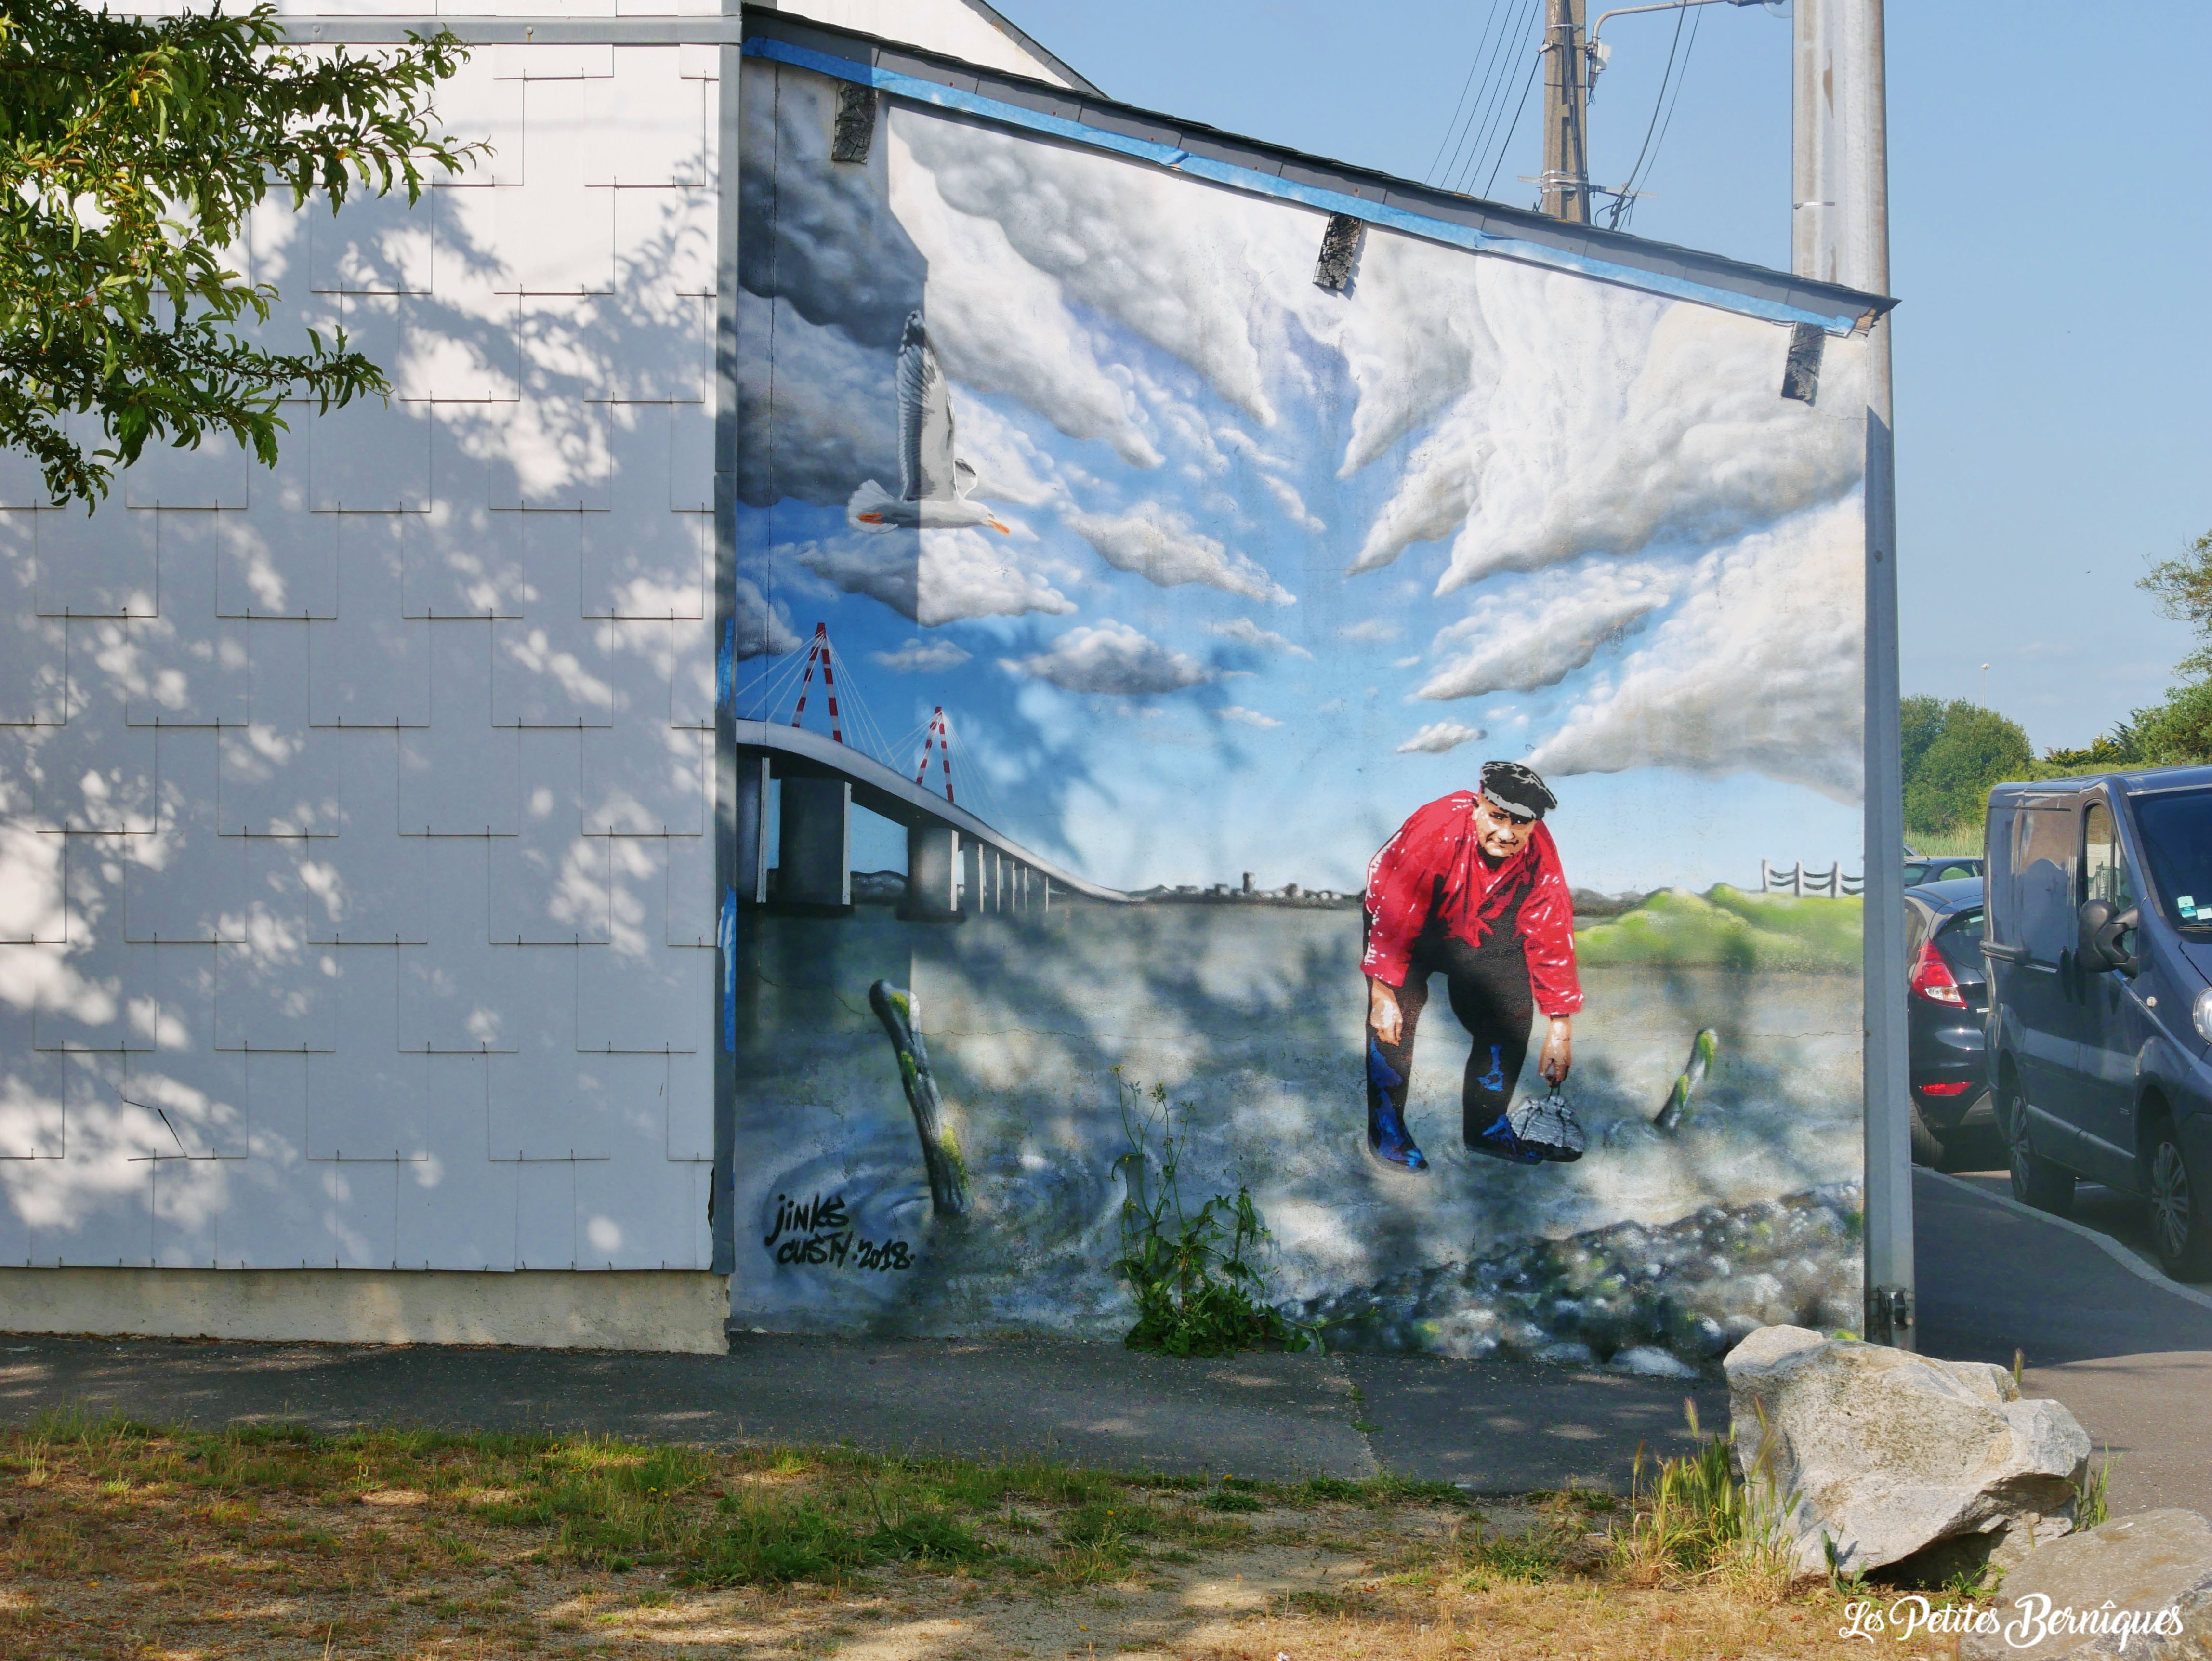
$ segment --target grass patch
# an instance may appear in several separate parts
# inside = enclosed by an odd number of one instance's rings
[[[884,1457],[848,1448],[698,1449],[599,1438],[368,1430],[335,1435],[282,1423],[214,1431],[58,1415],[0,1434],[0,1652],[9,1655],[319,1654],[411,1661],[459,1646],[487,1657],[697,1653],[825,1654],[857,1643],[982,1658],[1143,1649],[1213,1661],[1256,1653],[1330,1658],[1573,1653],[1589,1658],[1850,1652],[1793,1642],[1838,1630],[1832,1591],[1714,1577],[1741,1555],[1711,1523],[1724,1464],[1662,1468],[1631,1505],[1584,1492],[1547,1495],[1508,1527],[1488,1522],[1457,1488],[1398,1476],[1291,1482],[1106,1472],[1044,1463]]]
[[[1625,915],[1576,933],[1577,959],[1586,966],[1722,967],[1746,971],[1854,972],[1862,966],[1862,901],[1753,893],[1721,884],[1701,896],[1682,890],[1663,890]]]
[[[1249,1493],[1224,1488],[1206,1495],[1199,1503],[1210,1509],[1224,1512],[1255,1512],[1264,1509],[1264,1502],[1256,1495]]]

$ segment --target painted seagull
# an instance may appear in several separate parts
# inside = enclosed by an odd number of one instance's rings
[[[955,453],[954,425],[948,386],[931,345],[920,310],[906,318],[898,355],[896,378],[900,423],[901,496],[894,497],[872,478],[855,490],[847,507],[848,523],[857,529],[880,533],[896,528],[945,529],[984,525],[1001,533],[1011,533],[983,505],[967,500],[979,477],[973,466]]]

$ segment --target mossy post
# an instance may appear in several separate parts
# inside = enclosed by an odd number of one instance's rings
[[[1717,1033],[1708,1027],[1697,1032],[1686,1067],[1675,1081],[1667,1099],[1651,1122],[1656,1129],[1670,1136],[1680,1128],[1692,1095],[1705,1080],[1717,1050]]]
[[[957,1142],[943,1124],[940,1098],[929,1062],[912,994],[880,979],[870,987],[870,1004],[893,1044],[902,1081],[915,1123],[931,1189],[933,1212],[939,1215],[963,1215],[969,1205],[966,1171]]]

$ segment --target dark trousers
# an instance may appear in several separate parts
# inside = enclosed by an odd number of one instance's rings
[[[1399,1043],[1384,1044],[1370,1025],[1367,1032],[1368,1104],[1371,1125],[1386,1109],[1402,1124],[1417,1031],[1428,997],[1431,976],[1440,971],[1445,976],[1449,1007],[1473,1039],[1462,1086],[1462,1138],[1470,1147],[1507,1109],[1528,1051],[1534,1013],[1524,952],[1510,920],[1476,947],[1437,932],[1425,933],[1416,943],[1405,983],[1396,994],[1402,1019]]]

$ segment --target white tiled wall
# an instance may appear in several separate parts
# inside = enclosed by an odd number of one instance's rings
[[[438,99],[450,128],[489,137],[500,152],[466,178],[404,199],[262,212],[242,257],[284,295],[265,339],[338,326],[387,369],[398,397],[319,417],[298,405],[274,471],[223,446],[148,457],[96,512],[45,509],[27,463],[0,454],[0,1262],[481,1269],[704,1268],[712,1054],[711,739],[713,53],[665,46],[486,49]]]

